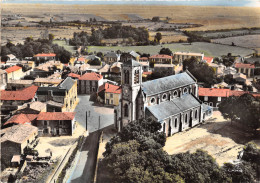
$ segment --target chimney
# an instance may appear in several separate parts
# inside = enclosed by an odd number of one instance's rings
[[[30,108],[30,103],[28,103],[27,106],[27,108]]]

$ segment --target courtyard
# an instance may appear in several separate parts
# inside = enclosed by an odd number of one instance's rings
[[[223,165],[225,162],[229,162],[237,159],[237,155],[243,148],[246,143],[253,141],[258,145],[260,145],[259,139],[255,139],[252,133],[243,129],[234,123],[234,121],[231,125],[231,122],[224,119],[219,111],[215,111],[212,118],[206,122],[206,123],[183,132],[178,133],[170,137],[168,137],[165,145],[164,149],[167,153],[172,154],[182,153],[187,151],[194,152],[198,149],[204,150],[214,157],[219,165]]]

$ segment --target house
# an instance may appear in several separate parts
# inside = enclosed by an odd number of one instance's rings
[[[247,76],[245,74],[239,73],[237,73],[233,75],[233,79],[237,82],[241,84],[245,84],[247,80]]]
[[[87,62],[90,61],[92,61],[96,59],[99,60],[101,60],[101,58],[95,55],[89,55],[85,57]]]
[[[199,88],[199,99],[205,104],[209,105],[209,106],[217,108],[219,104],[220,104],[223,99],[230,96],[230,89],[216,88]]]
[[[8,54],[7,57],[6,65],[8,65],[12,66],[16,65],[20,63],[19,59],[17,59],[15,55],[11,54]]]
[[[47,71],[45,72],[50,71],[56,71],[56,69],[62,70],[63,68],[63,64],[59,61],[51,60],[49,61],[44,63],[34,68],[34,71]]]
[[[149,61],[143,61],[141,62],[140,60],[139,62],[142,66],[143,73],[144,72],[149,72],[150,70],[150,66]]]
[[[69,72],[68,77],[72,77],[70,78],[78,80],[80,77],[80,75],[74,73],[70,73]]]
[[[64,79],[59,79],[53,78],[55,79],[45,78],[36,78],[34,81],[34,85],[39,86],[56,86],[60,84],[63,80]]]
[[[200,61],[203,60],[204,56],[204,53],[199,53],[183,52],[175,52],[173,56],[173,60],[178,61],[182,66],[183,61],[187,59],[191,59],[189,58],[194,57],[196,58]]]
[[[139,57],[139,62],[148,62],[149,61],[148,57],[141,57],[140,59]]]
[[[103,85],[103,76],[99,74],[93,72],[91,73],[86,73],[80,77],[78,81],[79,89],[78,93],[81,94],[89,94],[96,93],[101,85]]]
[[[114,53],[116,52],[108,52],[108,53],[104,55],[104,62],[107,64],[111,65],[111,64],[120,60],[120,54]]]
[[[110,73],[114,75],[120,76],[121,74],[121,70],[122,62],[115,62],[115,64],[114,62],[110,68]]]
[[[36,119],[38,115],[39,114],[27,114],[19,113],[21,114],[17,114],[13,116],[9,119],[4,124],[5,127],[10,126],[21,124],[28,124],[33,125],[33,124]]]
[[[198,87],[196,79],[187,71],[182,73],[161,78],[144,82],[142,82],[142,65],[134,60],[130,60],[124,63],[122,69],[122,90],[120,104],[114,108],[114,112],[115,126],[118,131],[121,131],[123,127],[133,121],[145,118],[150,118],[160,123],[162,127],[161,130],[166,136],[170,136],[176,133],[192,127],[200,123],[212,115],[212,111],[211,107],[202,104],[202,103],[198,98]]]
[[[21,64],[23,64],[21,65],[26,66],[33,69],[35,68],[35,62],[34,61],[30,61],[24,60],[19,63]]]
[[[175,65],[171,64],[154,64],[153,73],[163,73],[168,76],[176,74],[175,73]]]
[[[7,84],[7,90],[20,90],[24,88],[26,88],[30,86],[32,86],[34,81],[32,80],[9,80]]]
[[[39,114],[41,112],[46,112],[47,106],[47,104],[39,101],[33,101],[35,102],[26,103],[17,110],[13,112],[15,113],[13,114]]]
[[[8,81],[7,76],[7,72],[4,70],[0,69],[0,88],[1,90],[5,89],[5,88],[7,84],[7,79]]]
[[[107,105],[111,105],[115,106],[119,105],[120,97],[122,91],[120,86],[115,85],[107,83],[105,83],[101,86],[100,86],[97,94],[98,96],[98,100],[103,103]]]
[[[231,75],[229,74],[233,75],[237,73],[237,70],[235,68],[231,67],[228,67],[224,69],[223,74],[226,75]]]
[[[24,154],[26,148],[29,147],[35,146],[38,138],[38,128],[34,126],[26,124],[18,124],[20,125],[16,125],[1,130],[1,162],[2,166],[3,164],[7,167],[11,167],[11,160],[15,157],[19,157]],[[17,162],[18,164],[21,162]]]
[[[12,80],[16,80],[20,79],[25,76],[25,74],[22,70],[22,67],[16,66],[17,65],[13,66],[12,66],[6,69],[5,70],[7,74],[7,81]]]
[[[110,72],[110,65],[106,64],[103,66],[103,67],[98,70],[98,73],[102,75],[102,77],[103,75],[105,79],[109,74]]]
[[[28,87],[21,90],[14,91],[10,91],[2,90],[1,93],[0,97],[1,103],[1,120],[2,122],[6,121],[7,118],[10,117],[12,111],[14,111],[18,109],[18,107],[19,107],[26,103],[34,101],[35,95],[38,88],[38,87],[33,85],[33,86]]]
[[[223,81],[219,83],[213,85],[214,88],[229,88],[229,85],[225,82]]]
[[[203,60],[201,61],[205,61],[203,62],[210,64],[208,63],[212,63],[214,58],[212,57],[203,57]]]
[[[63,111],[71,111],[76,102],[77,98],[77,81],[74,80],[69,77],[67,77],[61,84],[55,87],[39,87],[39,88],[36,94],[37,96],[38,101],[44,102],[53,101],[59,103],[63,105],[62,110]]]
[[[56,54],[52,53],[39,53],[33,56],[37,61],[43,60],[46,61],[51,60],[55,60]]]
[[[154,55],[150,57],[149,56],[149,61],[150,63],[161,64],[172,64],[172,56],[161,54],[157,55]]]
[[[75,128],[75,113],[71,112],[42,112],[38,115],[36,125],[38,128],[39,137],[40,136],[47,136],[66,135],[72,135]]]
[[[235,64],[235,68],[236,68],[238,73],[242,73],[248,76],[249,77],[254,76],[254,73],[255,65],[253,64],[237,63]]]

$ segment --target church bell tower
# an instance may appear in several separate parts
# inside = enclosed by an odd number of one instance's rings
[[[138,106],[137,98],[138,94],[141,89],[142,77],[142,65],[132,59],[124,63],[123,62],[121,76],[122,88],[121,109],[121,117],[120,126],[122,127],[126,125],[130,122],[136,120]]]

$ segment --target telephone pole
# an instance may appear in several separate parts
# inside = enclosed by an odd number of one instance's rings
[[[88,112],[86,110],[86,132],[87,130],[87,117],[88,115],[87,114]]]

